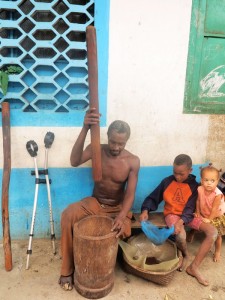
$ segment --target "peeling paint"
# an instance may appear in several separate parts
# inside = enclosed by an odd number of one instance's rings
[[[216,167],[221,168],[225,171],[225,137],[224,139],[225,131],[225,115],[210,115],[209,118],[208,136],[206,154],[207,160],[213,163]]]

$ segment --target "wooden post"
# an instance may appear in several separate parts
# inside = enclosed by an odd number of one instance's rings
[[[99,113],[98,90],[98,73],[97,54],[96,31],[95,26],[87,26],[86,31],[87,48],[88,70],[88,74],[90,103],[90,107],[96,108],[96,113]],[[101,180],[102,178],[101,152],[100,139],[100,128],[99,124],[95,124],[97,125],[92,125],[90,129],[91,133],[92,160],[92,166],[93,170],[92,172],[94,181],[97,182]]]
[[[10,126],[10,110],[9,103],[3,101],[2,106],[2,122],[3,144],[3,149],[4,163],[3,167],[2,190],[2,216],[3,238],[3,244],[5,259],[5,271],[12,271],[12,262],[11,239],[10,235],[9,212],[9,208],[8,210],[9,202],[9,185],[10,181],[11,163],[11,149]]]

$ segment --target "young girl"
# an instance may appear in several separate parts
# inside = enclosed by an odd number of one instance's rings
[[[198,187],[198,197],[196,205],[196,211],[195,216],[202,218],[203,222],[210,223],[216,227],[218,231],[218,236],[215,242],[215,252],[213,256],[213,261],[216,262],[220,260],[221,249],[222,243],[222,237],[225,233],[225,208],[224,195],[217,187],[219,180],[219,171],[215,168],[210,165],[201,169],[201,186]]]

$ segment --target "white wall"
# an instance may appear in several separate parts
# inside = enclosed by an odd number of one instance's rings
[[[218,162],[221,156],[225,165],[224,143],[222,145],[220,135],[224,133],[225,119],[221,117],[204,115],[186,115],[182,113],[183,106],[191,11],[191,0],[110,0],[109,65],[107,111],[107,124],[116,119],[123,119],[131,125],[131,137],[126,148],[140,156],[142,167],[140,173],[133,211],[139,211],[143,199],[170,170],[167,166],[171,166],[174,157],[181,153],[187,153],[192,157],[195,169],[195,174],[199,177],[198,166],[208,161],[214,162],[216,152]],[[19,238],[28,236],[31,219],[34,189],[34,181],[27,168],[34,168],[33,160],[27,152],[25,145],[28,140],[35,140],[39,147],[37,160],[39,168],[43,168],[45,151],[44,144],[44,137],[47,131],[55,132],[55,140],[49,152],[49,161],[50,177],[54,181],[51,187],[53,203],[53,213],[55,222],[56,236],[60,237],[60,216],[63,209],[70,203],[78,200],[91,193],[93,183],[89,169],[71,168],[69,158],[72,147],[81,128],[75,127],[11,127],[12,173],[10,184],[10,217],[13,237]],[[47,236],[49,226],[48,217],[48,205],[46,200],[45,187],[41,186],[38,208],[42,212],[38,215],[35,229],[38,237]],[[106,132],[108,127],[103,127],[101,131],[102,143],[107,141]],[[0,148],[2,148],[2,132],[0,132]],[[2,156],[0,153],[0,163],[3,167]],[[84,166],[91,166],[90,161]],[[86,144],[91,141],[88,137]]]
[[[173,158],[180,153],[188,153],[196,164],[205,162],[208,130],[208,115],[186,115],[182,113],[183,106],[186,66],[188,47],[191,10],[191,0],[111,0],[110,15],[109,50],[109,64],[107,116],[108,124],[115,119],[123,119],[130,124],[132,132],[131,138],[127,146],[129,150],[140,156],[142,166],[156,166],[171,165]],[[33,161],[26,151],[25,146],[28,140],[33,139],[38,143],[39,147],[38,161],[43,164],[45,151],[43,141],[46,131],[54,131],[55,139],[49,158],[49,167],[70,167],[69,158],[72,146],[81,128],[36,127],[32,128],[26,127],[11,127],[12,141],[12,168],[33,168]],[[102,142],[106,142],[106,128],[101,129]],[[2,155],[0,155],[0,162],[2,165]],[[0,136],[0,144],[3,140]]]
[[[186,66],[188,49],[191,9],[192,0],[141,0],[137,1],[131,0],[111,0],[110,19],[109,64],[108,117],[110,121],[117,118],[124,119],[130,123],[132,130],[132,135],[128,147],[139,155],[143,166],[160,165],[170,165],[174,157],[180,153],[188,153],[192,158],[194,163],[201,163],[205,160],[208,128],[208,115],[186,115],[182,113],[183,106]]]

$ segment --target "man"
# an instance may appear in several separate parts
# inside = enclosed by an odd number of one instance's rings
[[[112,230],[117,231],[117,237],[121,236],[124,237],[130,236],[131,232],[131,222],[129,213],[133,203],[134,199],[140,165],[140,161],[138,157],[125,150],[126,143],[130,136],[130,126],[125,122],[117,120],[110,125],[107,132],[108,138],[108,144],[101,144],[102,173],[102,180],[99,182],[95,182],[92,196],[85,198],[78,202],[71,204],[63,211],[61,219],[61,243],[62,261],[61,274],[59,283],[64,290],[72,290],[73,284],[74,263],[73,258],[73,224],[89,215],[101,214],[111,216],[114,220]],[[100,114],[95,113],[95,108],[91,108],[86,114],[84,120],[84,124],[78,137],[72,149],[70,160],[72,166],[76,167],[91,159],[92,157],[91,145],[89,145],[83,150],[86,137],[91,125],[99,123]]]
[[[194,259],[191,264],[186,270],[188,274],[196,278],[202,285],[207,286],[209,283],[199,271],[199,266],[211,248],[217,236],[217,230],[210,224],[203,223],[200,218],[194,218],[194,213],[196,204],[198,184],[195,179],[195,176],[191,174],[192,170],[192,160],[187,154],[180,154],[175,159],[173,165],[173,175],[166,177],[144,201],[141,210],[140,221],[148,220],[148,213],[157,209],[160,202],[164,200],[165,202],[164,210],[165,222],[170,228],[173,224],[175,228],[174,234],[176,235],[176,241],[177,247],[181,250],[183,257],[183,263],[179,270],[182,271],[185,267],[188,261],[189,257],[186,240],[186,232],[184,226],[185,224],[196,230],[199,230],[204,232],[206,236],[199,249]]]

